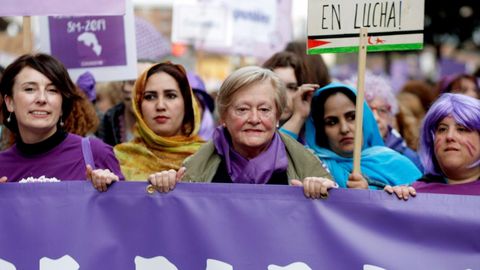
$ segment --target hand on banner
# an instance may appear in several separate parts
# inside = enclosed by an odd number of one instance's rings
[[[183,177],[185,173],[186,169],[185,167],[181,167],[178,171],[176,171],[172,169],[167,171],[163,171],[152,174],[148,177],[148,180],[158,191],[166,193],[174,189],[177,183],[180,182]]]
[[[0,178],[0,183],[6,183],[8,180],[9,179],[5,176],[1,177]]]
[[[86,171],[87,179],[91,181],[95,189],[96,189],[101,192],[103,192],[107,191],[107,185],[111,184],[112,182],[120,180],[119,179],[119,177],[109,170],[107,169],[99,169],[93,170],[91,166],[87,164]]]
[[[359,189],[368,189],[368,183],[367,181],[361,174],[357,173],[351,173],[348,178],[347,185],[348,188]]]
[[[395,193],[398,198],[406,201],[408,200],[410,196],[415,197],[416,195],[416,190],[411,186],[394,186],[386,185],[384,189],[387,193],[391,194]]]
[[[328,196],[328,190],[332,188],[338,188],[338,184],[330,179],[319,177],[307,177],[302,181],[296,179],[290,180],[293,186],[304,186],[304,193],[307,198],[318,199],[326,199]]]

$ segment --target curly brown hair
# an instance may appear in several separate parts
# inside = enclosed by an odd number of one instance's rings
[[[85,136],[90,133],[94,133],[97,129],[99,125],[99,119],[96,113],[94,105],[90,102],[84,93],[77,86],[77,93],[81,98],[75,101],[73,104],[72,110],[69,116],[65,121],[64,128],[65,131],[82,136]]]

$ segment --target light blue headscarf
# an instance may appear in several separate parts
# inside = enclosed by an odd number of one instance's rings
[[[420,178],[422,174],[410,160],[390,148],[385,147],[372,112],[365,101],[363,111],[363,140],[361,158],[361,173],[366,177],[369,182],[369,188],[374,189],[383,188],[384,184],[394,185],[409,184]],[[331,174],[340,187],[346,188],[348,177],[353,170],[353,158],[345,157],[340,156],[331,150],[317,145],[316,140],[316,130],[312,116],[307,117],[305,134],[306,138],[306,143],[327,166]],[[356,95],[355,89],[351,87],[337,82],[333,82],[324,87],[319,89],[314,94],[314,98],[327,89],[338,88],[342,88],[350,90]],[[324,104],[314,104],[312,101],[312,106],[324,106]]]

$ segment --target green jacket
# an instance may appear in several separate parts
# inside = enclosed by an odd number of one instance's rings
[[[333,179],[322,165],[321,161],[301,144],[287,135],[280,133],[281,138],[285,145],[288,158],[287,176],[289,180],[294,179],[302,180],[306,177],[324,177],[329,179]],[[186,167],[186,171],[182,180],[192,182],[211,182],[217,171],[218,167],[221,162],[221,156],[216,153],[214,142],[210,141],[205,144],[193,155],[187,158],[182,165]]]

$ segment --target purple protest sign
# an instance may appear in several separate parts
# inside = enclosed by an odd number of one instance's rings
[[[67,68],[104,67],[126,65],[126,55],[125,36],[123,16],[90,16],[86,17],[48,17],[50,37],[51,54],[61,60]]]
[[[76,1],[54,0],[44,0],[40,1],[32,0],[2,0],[0,12],[0,16],[28,16],[37,15],[64,16],[99,15],[121,15],[125,14],[125,0],[88,0]]]
[[[149,195],[146,191],[147,183],[131,182],[116,183],[105,193],[96,192],[89,182],[72,181],[46,184],[25,184],[11,183],[0,185],[0,269],[13,269],[4,266],[14,266],[18,269],[43,269],[134,269],[138,270],[157,269],[205,269],[210,270],[237,269],[280,269],[297,270],[320,269],[462,269],[476,269],[479,259],[480,197],[430,194],[420,194],[406,202],[380,191],[334,189],[327,200],[306,200],[300,187],[232,184],[179,184],[175,190],[167,194],[156,193]]]

